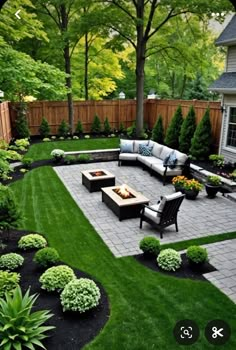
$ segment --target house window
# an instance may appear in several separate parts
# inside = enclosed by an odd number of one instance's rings
[[[229,122],[228,127],[227,142],[227,146],[232,147],[236,147],[236,107],[230,107],[229,110]]]

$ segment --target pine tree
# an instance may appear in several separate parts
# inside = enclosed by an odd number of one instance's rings
[[[191,146],[191,141],[193,137],[196,127],[196,120],[195,111],[193,106],[191,106],[186,117],[183,122],[181,128],[179,139],[179,150],[184,153],[188,154]]]
[[[3,230],[8,230],[12,228],[17,228],[22,218],[21,213],[17,204],[14,197],[13,193],[9,187],[8,186],[4,186],[0,184],[0,231]]]
[[[111,127],[108,119],[106,116],[104,123],[104,133],[106,136],[110,134],[111,132]]]
[[[158,119],[157,119],[152,131],[152,140],[161,144],[163,144],[164,136],[163,122],[162,117],[163,116],[159,115]]]
[[[99,115],[95,115],[94,118],[91,128],[91,132],[95,134],[97,134],[101,133],[101,122],[99,117],[97,116]]]
[[[27,104],[23,102],[21,102],[19,108],[17,112],[16,126],[16,130],[17,138],[29,138],[30,136],[30,132],[28,126],[28,124],[26,118],[27,108]]]
[[[76,127],[76,128],[75,132],[80,135],[84,134],[83,133],[83,128],[82,124],[80,120],[78,120]]]
[[[164,141],[166,145],[170,147],[170,148],[177,149],[179,148],[179,138],[181,126],[183,121],[182,110],[180,105],[179,105],[167,129],[166,136]]]
[[[67,136],[70,129],[68,123],[63,119],[61,123],[58,128],[58,132],[59,136],[65,137]]]
[[[196,159],[208,159],[209,154],[210,154],[212,142],[211,124],[210,117],[210,110],[208,107],[202,119],[198,125],[196,129],[193,137],[191,143],[190,154]]]
[[[48,136],[50,133],[50,127],[46,118],[44,116],[41,123],[41,124],[39,128],[39,132],[42,137],[48,137]]]

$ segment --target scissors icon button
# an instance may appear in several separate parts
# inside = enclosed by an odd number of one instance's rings
[[[216,345],[222,345],[226,343],[229,339],[231,334],[231,330],[229,325],[225,321],[218,319],[214,320],[213,320],[208,323],[205,329],[205,335],[209,343]]]

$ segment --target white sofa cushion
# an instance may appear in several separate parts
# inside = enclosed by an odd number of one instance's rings
[[[156,163],[152,164],[152,169],[158,173],[163,176],[166,168],[163,165],[163,161],[160,165],[160,163]],[[166,175],[170,176],[174,176],[181,175],[182,173],[182,169],[179,167],[175,167],[174,169],[170,169],[168,166],[167,169]]]
[[[149,141],[150,140],[134,140],[134,151],[132,152],[137,153],[139,153],[139,145],[142,144],[147,146]]]
[[[149,167],[151,167],[153,163],[157,161],[162,162],[162,161],[157,159],[156,157],[150,156],[143,156],[139,154],[138,153],[137,160]]]
[[[160,158],[160,155],[162,151],[163,147],[164,146],[159,144],[155,142],[154,143],[152,152],[153,156],[157,157],[155,158]]]
[[[134,141],[132,140],[121,139],[120,142],[120,152],[123,153],[133,153],[134,151]]]
[[[163,146],[162,150],[161,151],[160,155],[161,156],[157,157],[163,160],[174,150],[166,146]]]
[[[176,153],[177,161],[176,165],[183,166],[185,163],[188,157],[187,155],[183,153],[176,150],[175,153]]]
[[[136,161],[137,159],[138,154],[134,153],[120,153],[119,156],[119,160],[125,160],[132,161]]]

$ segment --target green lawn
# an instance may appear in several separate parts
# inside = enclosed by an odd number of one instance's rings
[[[25,157],[31,157],[34,161],[39,160],[43,160],[52,158],[50,154],[53,149],[61,149],[65,151],[74,151],[87,150],[102,149],[119,148],[119,138],[99,138],[97,139],[90,139],[72,140],[56,141],[44,142],[37,144],[33,144],[29,149]]]
[[[214,349],[204,338],[204,328],[209,321],[218,318],[226,320],[231,325],[232,335],[230,342],[223,349],[236,349],[236,309],[235,304],[210,283],[169,277],[152,271],[140,265],[131,257],[117,259],[111,253],[71,197],[51,167],[43,167],[31,171],[25,175],[23,179],[11,185],[25,217],[25,222],[23,228],[43,233],[48,238],[49,244],[58,250],[63,261],[90,274],[97,280],[101,282],[108,294],[111,312],[110,318],[102,331],[91,343],[87,345],[85,349],[116,350],[148,350],[153,349],[168,350],[181,348],[176,343],[172,335],[172,330],[176,322],[181,319],[194,319],[198,324],[201,331],[199,341],[190,349]]]

